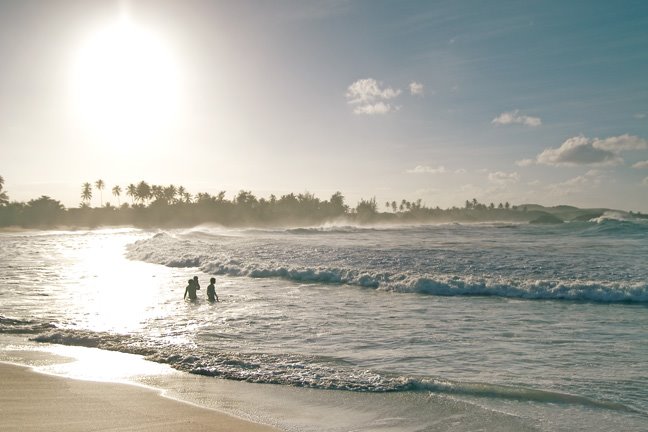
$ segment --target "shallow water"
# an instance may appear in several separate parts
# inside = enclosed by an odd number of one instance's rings
[[[454,225],[380,228],[335,227],[289,230],[229,230],[210,228],[153,232],[126,230],[0,234],[0,330],[44,341],[136,353],[202,377],[198,388],[161,382],[188,399],[204,400],[228,382],[203,375],[267,384],[255,387],[262,413],[251,416],[290,430],[524,430],[646,430],[648,423],[648,345],[645,341],[648,269],[643,257],[648,256],[648,227],[605,221],[547,228],[523,225]],[[198,273],[202,286],[199,302],[181,301],[187,279]],[[220,303],[210,304],[204,300],[208,277],[216,274]],[[285,405],[272,404],[277,391],[283,400],[313,414],[297,419]],[[334,424],[322,424],[323,417],[345,406],[351,413]],[[361,413],[372,419],[363,423]]]

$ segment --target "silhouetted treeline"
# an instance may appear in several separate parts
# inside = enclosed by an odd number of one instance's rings
[[[87,227],[131,225],[138,227],[187,227],[210,223],[226,226],[310,226],[329,222],[348,223],[386,223],[440,221],[525,220],[526,216],[523,211],[495,209],[483,211],[453,208],[444,210],[415,204],[393,212],[379,212],[375,199],[361,200],[355,208],[350,208],[341,193],[334,194],[327,200],[321,200],[309,193],[284,195],[280,197],[258,198],[248,191],[241,191],[231,200],[225,199],[224,194],[212,195],[205,193],[198,194],[196,200],[191,202],[158,200],[130,205],[126,203],[118,207],[107,204],[102,207],[93,208],[87,205],[67,209],[58,201],[46,196],[25,203],[11,202],[0,207],[0,226],[37,227]]]
[[[150,185],[143,181],[136,185],[131,184],[125,189],[132,202],[113,206],[108,202],[93,208],[90,203],[93,196],[91,183],[83,183],[81,194],[82,201],[79,207],[66,209],[59,201],[46,196],[26,202],[10,202],[2,188],[4,181],[0,176],[0,227],[12,226],[30,228],[118,226],[153,227],[189,227],[207,223],[233,227],[256,226],[262,227],[277,226],[310,226],[328,223],[354,224],[395,223],[514,221],[545,222],[558,223],[564,220],[584,220],[600,216],[606,209],[594,209],[584,210],[569,206],[545,207],[534,205],[512,206],[508,203],[483,204],[474,199],[465,201],[465,207],[444,209],[428,207],[419,200],[412,202],[406,200],[386,202],[382,212],[375,199],[363,199],[353,208],[347,205],[342,194],[338,191],[325,201],[307,192],[296,195],[292,193],[278,197],[258,198],[249,191],[242,190],[230,200],[226,199],[224,190],[215,195],[207,193],[189,194],[183,187]],[[111,188],[114,196],[120,201],[121,188],[117,186]],[[101,192],[105,183],[98,179],[94,187]],[[548,213],[557,217],[548,219]]]

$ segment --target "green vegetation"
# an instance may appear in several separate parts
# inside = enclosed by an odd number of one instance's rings
[[[187,227],[210,223],[233,227],[250,226],[311,226],[326,223],[356,224],[405,223],[481,222],[492,221],[544,223],[561,223],[565,221],[586,221],[602,215],[607,209],[580,209],[569,206],[545,207],[532,204],[513,206],[508,203],[483,204],[474,199],[465,201],[465,207],[444,209],[428,207],[419,200],[412,202],[406,200],[385,202],[386,212],[380,212],[375,198],[363,199],[353,208],[348,206],[343,195],[338,191],[327,200],[322,200],[307,192],[296,195],[292,193],[278,197],[258,198],[249,191],[242,190],[230,200],[226,199],[226,192],[222,191],[214,195],[207,193],[190,194],[184,187],[172,185],[150,185],[144,181],[126,186],[125,193],[132,203],[120,203],[122,189],[119,185],[112,188],[112,193],[119,203],[117,207],[103,201],[102,192],[105,186],[103,179],[93,182],[100,195],[100,207],[92,207],[93,190],[91,182],[82,183],[79,208],[66,208],[58,201],[45,195],[27,202],[10,202],[7,192],[3,191],[4,180],[0,175],[0,227],[12,226],[30,228],[121,226],[152,227]],[[630,215],[641,218],[640,214]]]

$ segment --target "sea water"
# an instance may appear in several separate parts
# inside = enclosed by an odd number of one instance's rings
[[[519,430],[647,430],[648,424],[648,225],[645,221],[604,219],[547,226],[520,224],[460,224],[362,227],[337,225],[290,229],[229,229],[205,226],[186,230],[147,231],[134,229],[0,233],[0,332],[45,346],[72,345],[135,354],[178,371],[172,380],[161,376],[151,382],[178,397],[294,431]],[[201,285],[197,302],[183,301],[185,285],[191,276],[198,275]],[[209,277],[215,277],[219,303],[207,303],[205,294]]]

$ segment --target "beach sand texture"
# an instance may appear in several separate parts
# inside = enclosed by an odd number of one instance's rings
[[[213,410],[202,408],[163,397],[153,390],[131,385],[82,381],[40,374],[22,366],[0,363],[0,430],[5,432],[20,431],[59,431],[63,432],[84,431],[157,431],[161,432],[214,431],[236,431],[271,432],[275,429],[236,418]]]

